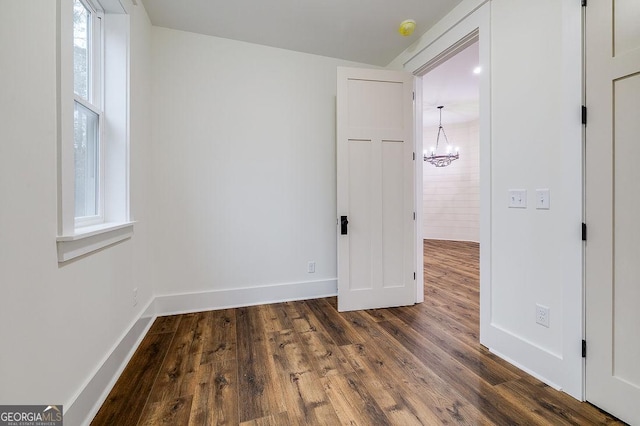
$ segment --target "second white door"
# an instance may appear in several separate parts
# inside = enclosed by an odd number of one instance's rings
[[[413,129],[413,76],[405,72],[351,68],[338,68],[337,129],[338,291],[338,309],[342,311],[408,305],[415,303],[415,269],[414,170]]]
[[[640,169],[637,164],[640,156],[640,2],[636,0],[602,0],[588,3],[586,13],[586,51],[587,105],[589,113],[586,140],[586,217],[589,232],[586,247],[586,329],[587,345],[586,368],[586,394],[587,400],[629,423],[640,425],[640,260],[638,244],[640,237],[640,223],[637,218],[640,207]]]

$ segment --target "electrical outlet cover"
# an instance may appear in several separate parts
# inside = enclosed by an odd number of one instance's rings
[[[542,305],[536,304],[536,323],[548,328],[550,323],[549,321],[550,319],[550,308]]]

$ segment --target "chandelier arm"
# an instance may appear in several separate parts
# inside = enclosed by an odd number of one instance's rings
[[[444,136],[446,144],[449,145],[448,139],[445,131],[443,127],[441,125],[439,131],[439,133],[441,129]]]
[[[436,151],[437,151],[440,135],[441,130],[444,134],[444,130],[442,126],[442,108],[443,110],[444,106],[438,106],[439,114],[439,127],[437,136],[436,147]],[[445,133],[445,140],[447,140],[446,135]],[[448,140],[447,143],[448,145]]]

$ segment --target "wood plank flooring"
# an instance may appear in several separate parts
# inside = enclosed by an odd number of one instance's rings
[[[479,299],[477,244],[425,240],[425,302],[417,306],[344,313],[337,313],[335,298],[321,299],[163,317],[157,319],[93,421],[92,425],[353,425],[436,425],[440,424],[559,425],[621,424],[617,420],[587,403],[581,403],[561,392],[556,391],[491,354],[478,343]]]

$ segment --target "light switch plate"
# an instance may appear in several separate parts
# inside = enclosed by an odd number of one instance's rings
[[[550,193],[549,189],[536,189],[536,209],[550,209]]]
[[[524,189],[509,189],[508,192],[508,208],[527,208],[527,191]]]

